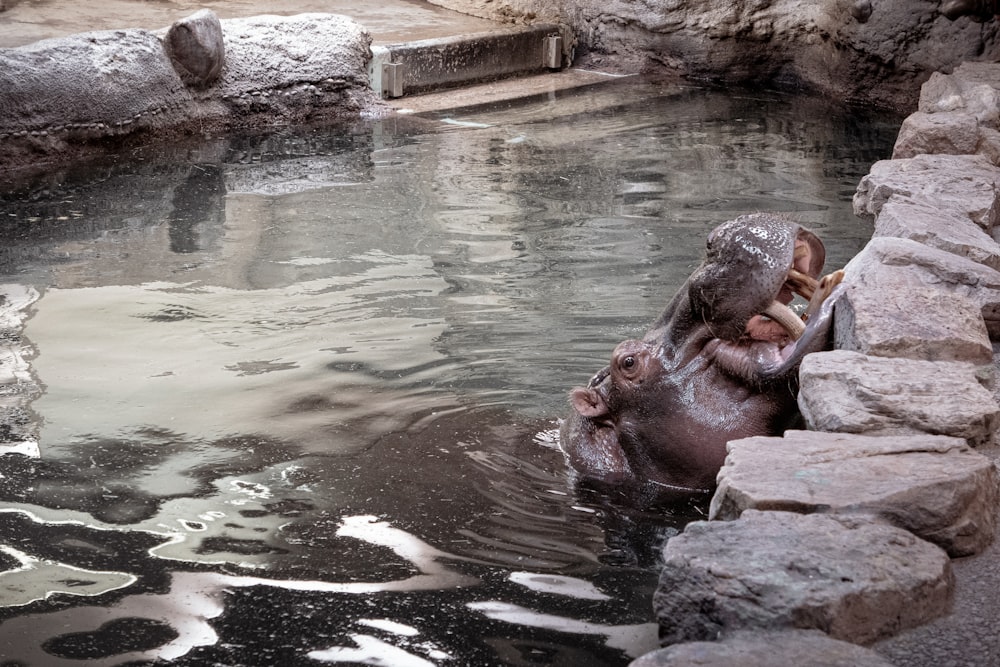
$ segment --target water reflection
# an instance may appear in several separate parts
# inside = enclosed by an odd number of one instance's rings
[[[88,165],[20,184],[0,196],[0,280],[34,296],[4,304],[28,316],[0,324],[25,344],[32,372],[9,387],[38,381],[44,392],[17,407],[38,417],[0,436],[9,453],[0,457],[0,655],[28,665],[108,664],[156,660],[179,664],[568,664],[621,665],[656,643],[649,605],[660,544],[705,509],[700,504],[645,508],[611,490],[577,488],[553,442],[566,391],[604,364],[615,342],[641,333],[701,257],[706,232],[719,222],[752,209],[786,210],[828,239],[830,264],[843,264],[869,233],[849,212],[855,182],[892,145],[895,121],[853,118],[802,98],[729,96],[635,81],[503,108],[476,109],[445,119],[398,118],[354,126],[176,145],[136,152],[129,163]]]

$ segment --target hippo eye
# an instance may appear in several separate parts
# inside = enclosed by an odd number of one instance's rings
[[[622,360],[622,367],[626,369],[630,369],[634,367],[636,362],[635,357],[631,355],[629,355]]]

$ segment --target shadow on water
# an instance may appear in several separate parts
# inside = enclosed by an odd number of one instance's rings
[[[564,467],[554,434],[568,389],[602,366],[617,341],[640,334],[700,259],[706,233],[718,223],[750,210],[785,210],[828,241],[830,265],[843,264],[866,240],[870,231],[851,216],[850,198],[858,178],[889,151],[897,119],[851,115],[814,100],[773,95],[726,95],[636,80],[438,118],[395,118],[346,126],[176,144],[11,185],[0,197],[0,283],[26,285],[38,292],[23,330],[43,393],[30,407],[39,419],[39,456],[0,455],[0,654],[13,665],[177,664],[622,665],[657,643],[649,602],[662,541],[705,512],[705,500],[650,508],[610,490],[578,488]]]

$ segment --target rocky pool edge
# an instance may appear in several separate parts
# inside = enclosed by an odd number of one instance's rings
[[[922,86],[918,110],[903,121],[891,159],[877,162],[860,182],[853,201],[855,213],[873,225],[873,238],[846,268],[847,291],[837,306],[833,351],[808,355],[801,366],[799,403],[808,430],[731,441],[707,521],[693,523],[664,546],[664,565],[653,603],[664,648],[637,658],[630,667],[739,664],[744,665],[891,665],[869,645],[949,614],[956,594],[952,559],[980,554],[995,540],[1000,489],[997,467],[998,388],[996,342],[1000,340],[1000,116],[1000,64],[964,63],[951,74],[936,73]]]

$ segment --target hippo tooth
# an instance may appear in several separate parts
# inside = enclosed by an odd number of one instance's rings
[[[792,268],[788,270],[787,282],[794,292],[806,299],[812,299],[813,296],[819,284],[819,281],[805,273],[799,271],[796,269]]]
[[[817,281],[815,290],[811,297],[804,316],[806,320],[814,313],[818,310],[824,300],[828,297],[835,287],[841,283],[844,277],[844,270],[840,269],[824,276]]]
[[[776,300],[775,299],[762,313],[777,322],[786,329],[793,340],[798,340],[801,336],[805,329],[805,325],[801,319],[786,305]]]

